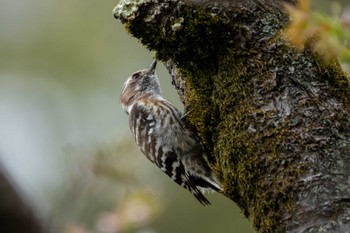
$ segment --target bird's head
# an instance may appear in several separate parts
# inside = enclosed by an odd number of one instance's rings
[[[149,68],[137,71],[130,75],[124,84],[121,93],[120,97],[120,101],[124,110],[128,113],[132,105],[137,101],[142,98],[149,97],[153,96],[156,97],[161,95],[161,91],[159,81],[157,76],[155,72],[157,62],[155,59]]]

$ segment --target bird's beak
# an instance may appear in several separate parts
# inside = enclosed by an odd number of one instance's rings
[[[157,60],[154,60],[150,66],[148,70],[148,73],[153,74],[155,73],[156,66],[157,64]]]

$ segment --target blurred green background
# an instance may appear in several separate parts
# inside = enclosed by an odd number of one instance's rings
[[[153,54],[149,52],[134,38],[127,34],[120,22],[113,19],[111,11],[118,1],[70,0],[55,1],[51,0],[0,0],[0,161],[6,168],[20,189],[44,221],[48,222],[54,232],[99,232],[107,233],[120,232],[159,233],[227,232],[248,233],[253,232],[248,222],[234,203],[219,194],[207,195],[213,205],[205,209],[186,191],[180,188],[144,157],[135,146],[129,133],[127,119],[118,102],[120,90],[127,77],[136,70],[146,67],[152,62]],[[172,86],[170,76],[160,63],[157,70],[165,97],[182,109],[177,94]],[[317,6],[323,9],[329,9],[329,1],[317,1]]]

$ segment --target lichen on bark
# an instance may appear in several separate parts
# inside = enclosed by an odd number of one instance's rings
[[[130,12],[124,13],[131,8],[125,3],[133,0],[121,2],[114,14],[123,22],[130,33],[141,41],[148,49],[157,51],[157,59],[164,61],[170,72],[175,86],[189,112],[187,120],[196,132],[207,154],[209,163],[214,168],[224,185],[225,190],[223,194],[236,202],[251,221],[258,232],[320,232],[325,229],[329,232],[347,232],[342,229],[350,229],[350,113],[350,83],[349,78],[335,61],[325,61],[315,53],[295,48],[284,36],[283,29],[288,23],[289,17],[284,11],[280,1],[264,0],[232,1],[160,0],[134,1],[139,5]]]

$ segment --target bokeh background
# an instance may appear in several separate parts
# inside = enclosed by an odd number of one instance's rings
[[[63,0],[59,1],[47,0],[0,0],[0,161],[19,190],[44,222],[55,232],[76,233],[96,232],[101,233],[133,232],[142,233],[188,233],[199,232],[203,233],[218,232],[249,233],[253,232],[248,222],[234,203],[219,194],[206,195],[213,205],[205,209],[186,191],[180,188],[140,154],[129,133],[127,119],[118,102],[120,90],[126,78],[135,70],[149,66],[154,54],[148,51],[134,38],[127,34],[120,22],[113,19],[111,11],[118,1],[114,0],[97,1],[93,0]],[[177,94],[172,86],[170,76],[160,63],[157,68],[164,96],[181,109],[183,109]],[[334,13],[340,12],[347,0],[337,2],[324,0],[313,1],[313,6],[318,10]]]

